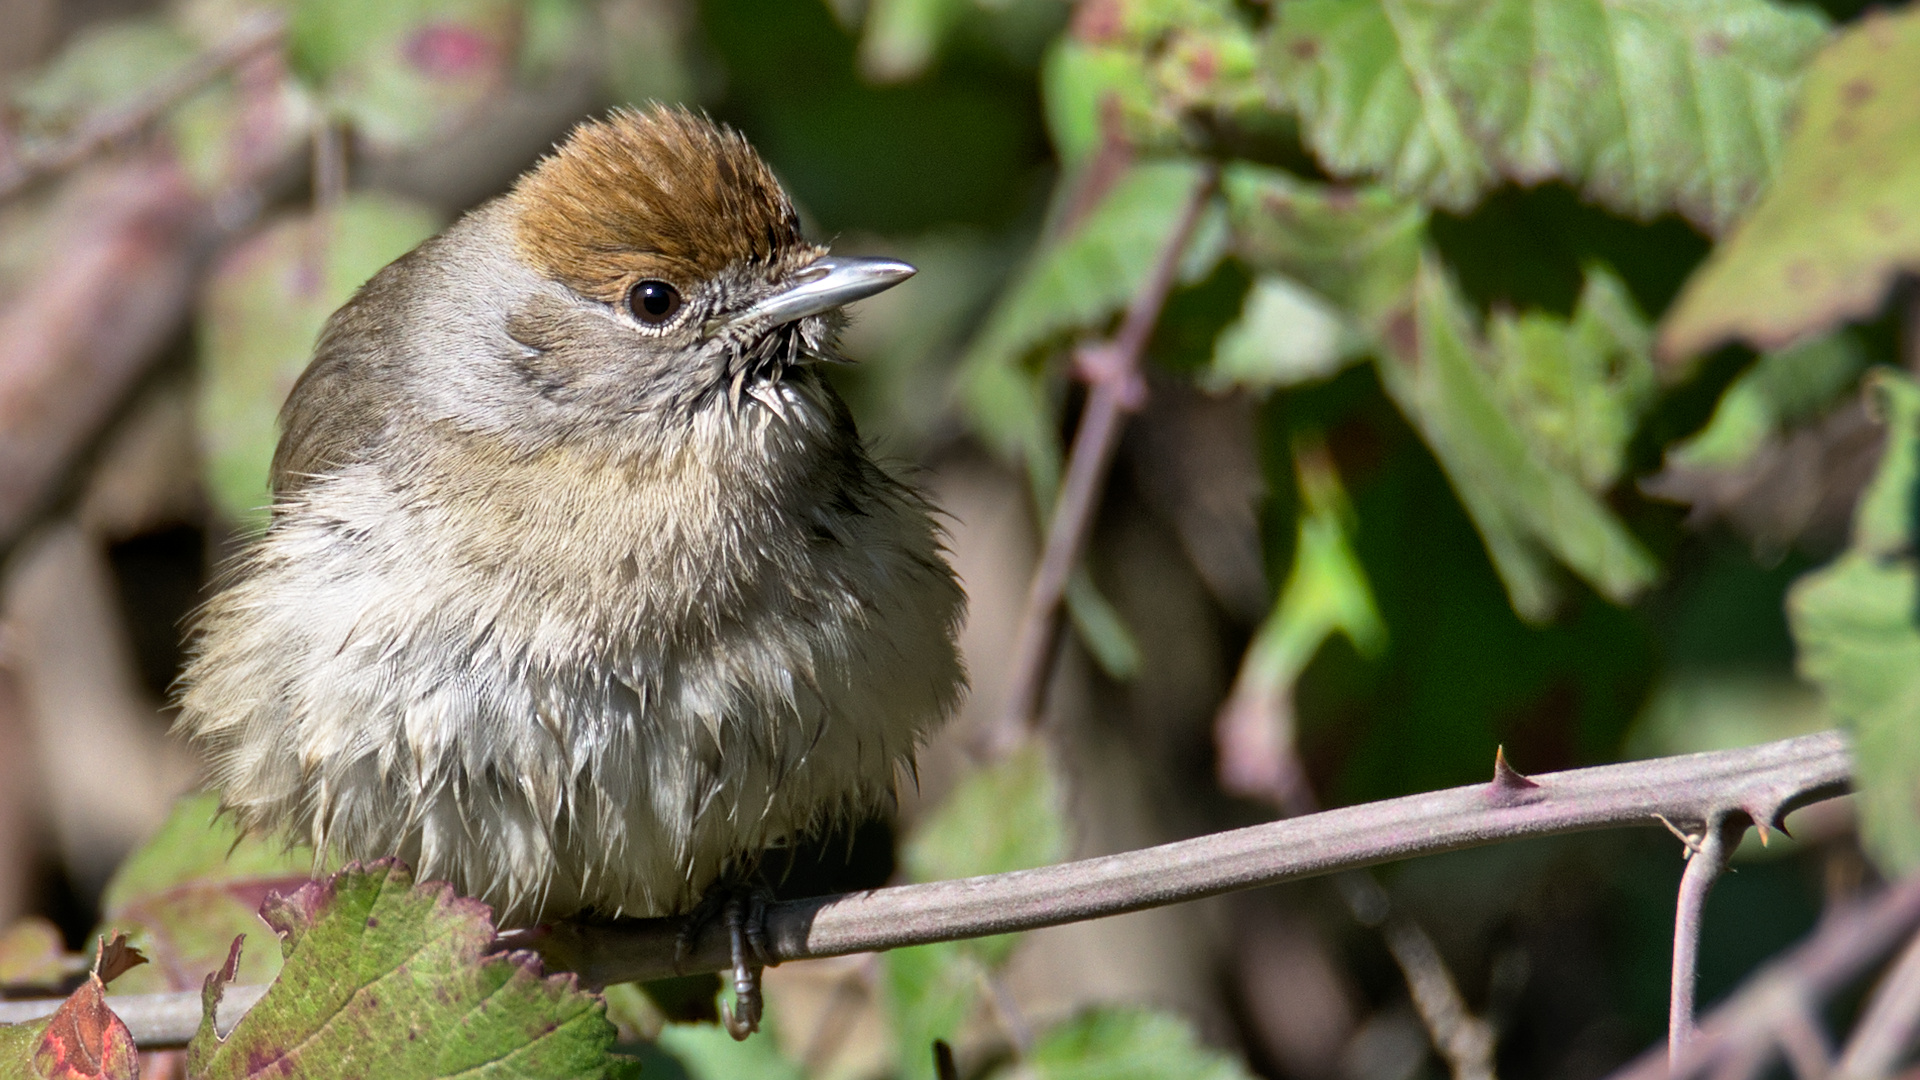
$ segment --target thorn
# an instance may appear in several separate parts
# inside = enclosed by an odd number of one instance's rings
[[[1547,797],[1541,785],[1512,768],[1505,758],[1503,747],[1497,747],[1494,768],[1494,775],[1488,789],[1489,798],[1496,806],[1513,806],[1533,802]]]
[[[1765,822],[1755,819],[1754,824],[1758,834],[1759,840],[1763,847],[1768,847],[1770,836],[1770,831],[1768,826]]]

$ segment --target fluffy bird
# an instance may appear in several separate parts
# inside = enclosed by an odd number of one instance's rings
[[[952,709],[965,681],[954,638],[965,605],[924,496],[874,462],[818,363],[833,360],[842,307],[913,274],[904,262],[837,257],[803,239],[794,206],[741,135],[686,111],[652,108],[584,124],[510,190],[380,271],[332,316],[282,412],[271,520],[201,611],[177,726],[204,755],[210,780],[239,824],[360,860],[393,855],[493,906],[503,926],[581,913],[651,916],[689,911],[716,885],[736,884],[770,846],[888,806],[918,744]]]

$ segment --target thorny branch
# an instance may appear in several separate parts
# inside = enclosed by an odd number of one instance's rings
[[[1091,387],[1072,445],[1049,523],[1041,558],[1033,576],[1014,640],[1005,710],[991,735],[1002,749],[1021,740],[1038,717],[1057,635],[1059,610],[1068,580],[1080,556],[1127,415],[1141,407],[1145,393],[1141,365],[1147,343],[1177,277],[1179,265],[1218,180],[1217,168],[1209,164],[1196,184],[1182,215],[1112,340],[1081,349],[1075,362]]]
[[[1796,1047],[1810,1024],[1814,1024],[1821,1003],[1848,985],[1920,927],[1920,875],[1895,884],[1877,896],[1830,912],[1809,939],[1765,966],[1707,1017],[1670,1067],[1665,1046],[1653,1047],[1609,1080],[1683,1080],[1708,1075],[1729,1080],[1744,1080],[1761,1075],[1781,1051],[1811,1059],[1820,1051],[1817,1046]]]
[[[10,161],[0,161],[0,201],[10,198],[42,179],[70,169],[117,144],[132,139],[207,84],[263,50],[278,45],[284,32],[284,20],[275,13],[258,13],[244,20],[234,34],[198,55],[135,102],[88,119],[71,134],[44,148],[27,151]]]
[[[1411,998],[1435,1049],[1447,1061],[1453,1080],[1493,1080],[1496,1042],[1492,1024],[1472,1014],[1430,936],[1417,922],[1392,912],[1390,897],[1370,872],[1352,869],[1336,876],[1335,885],[1353,920],[1381,933],[1407,984]],[[1251,649],[1217,725],[1222,783],[1227,790],[1264,801],[1288,817],[1302,817],[1318,811],[1317,800],[1290,733],[1288,688],[1275,686],[1255,673]],[[1497,751],[1493,787],[1503,792],[1524,792],[1532,782],[1509,769]]]
[[[1668,1045],[1670,1063],[1677,1063],[1685,1045],[1693,1038],[1699,940],[1706,898],[1716,880],[1725,868],[1748,823],[1734,815],[1711,816],[1698,834],[1681,834],[1689,856],[1679,889],[1672,960]],[[1769,823],[1762,819],[1755,819],[1764,829]]]
[[[1746,748],[1538,775],[1526,790],[1491,782],[1341,808],[1125,853],[1024,871],[777,903],[767,908],[767,951],[776,963],[1023,931],[1102,917],[1413,857],[1515,839],[1654,822],[1660,817],[1697,826],[1736,814],[1777,827],[1790,810],[1848,791],[1852,767],[1844,736],[1831,732]],[[676,969],[677,944],[688,925],[683,917],[591,923],[568,922],[501,935],[502,948],[534,948],[554,967],[577,972],[590,986],[664,977],[680,971],[721,971],[730,965],[730,952],[723,927],[705,925]],[[148,1049],[183,1043],[198,1024],[198,1010],[179,1012],[180,994],[109,999]],[[50,1013],[58,1002],[0,1003],[0,1023]],[[228,999],[241,1003],[258,989],[234,987]],[[151,1016],[154,1008],[174,1008],[170,1019]]]

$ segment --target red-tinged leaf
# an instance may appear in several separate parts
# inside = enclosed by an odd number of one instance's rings
[[[52,1016],[33,1054],[33,1066],[43,1080],[138,1080],[138,1054],[129,1030],[104,1002],[104,984],[97,975],[89,977]]]
[[[626,1074],[632,1064],[608,1053],[616,1034],[599,997],[579,991],[572,976],[545,976],[532,953],[489,954],[495,936],[487,908],[437,883],[414,886],[407,869],[388,859],[364,868],[356,864],[332,878],[270,901],[261,914],[280,935],[285,966],[265,996],[222,1038],[211,1021],[228,977],[240,966],[237,951],[203,989],[203,1021],[188,1050],[188,1075],[200,1080],[261,1077],[354,1078],[376,1075],[385,1080],[463,1076],[583,1078]]]
[[[182,799],[156,836],[123,863],[103,895],[101,934],[122,930],[152,963],[129,973],[114,987],[120,994],[199,990],[206,975],[221,964],[235,935],[246,934],[258,942],[270,931],[257,912],[269,895],[296,890],[307,881],[314,864],[310,849],[284,849],[279,843],[239,837],[230,819],[218,817],[215,797],[206,795]],[[278,949],[253,949],[238,974],[239,981],[252,984],[271,982],[279,967]]]

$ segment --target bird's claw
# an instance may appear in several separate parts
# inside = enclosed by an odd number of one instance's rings
[[[729,937],[733,970],[734,1002],[722,1004],[722,1022],[734,1040],[744,1040],[758,1029],[764,1008],[761,986],[761,973],[769,955],[765,930],[766,901],[763,896],[754,891],[743,900],[739,896],[729,897],[723,909],[723,918]]]

